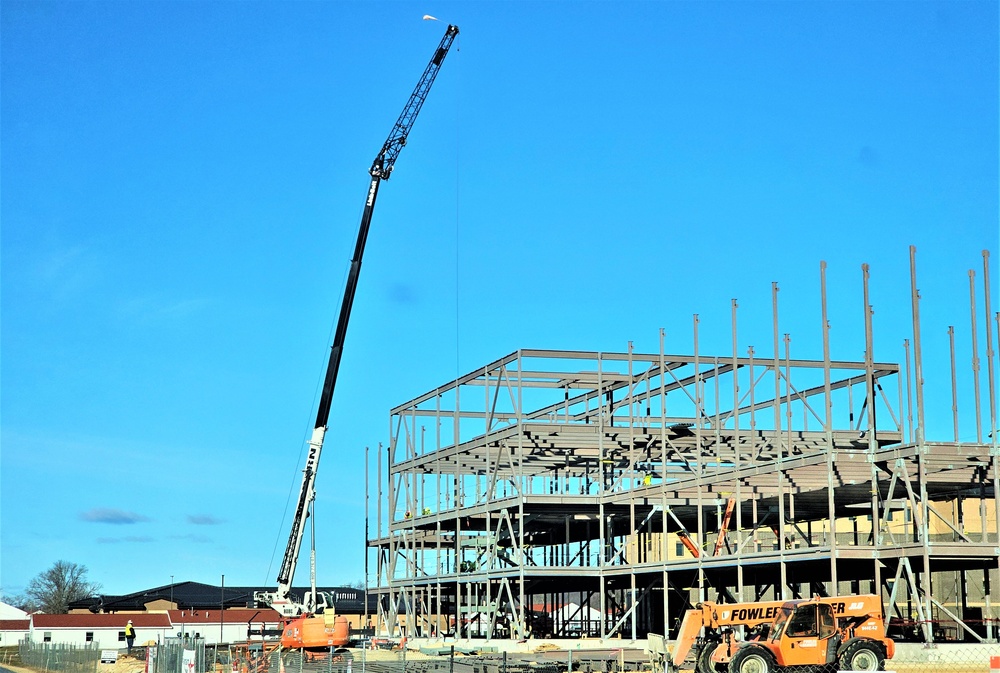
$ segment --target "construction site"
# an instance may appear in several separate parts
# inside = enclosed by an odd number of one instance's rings
[[[756,3],[445,3],[418,18],[441,35],[382,145],[364,145],[423,40],[398,8],[369,3],[187,7],[32,6],[16,1],[5,17],[6,61],[19,105],[11,133],[18,197],[8,209],[20,226],[14,250],[16,412],[8,433],[20,489],[4,532],[16,575],[61,546],[100,560],[120,583],[138,568],[161,577],[152,589],[104,596],[79,564],[60,561],[9,595],[17,619],[0,619],[1,659],[48,673],[407,673],[831,673],[838,671],[1000,673],[1000,390],[990,253],[996,244],[996,116],[996,3]],[[271,459],[296,397],[286,394],[333,278],[323,255],[339,248],[344,198],[360,148],[373,149],[353,250],[308,434],[280,520],[286,542],[272,583],[174,582],[174,572],[249,573],[269,507],[282,497]],[[911,245],[878,339],[866,263],[846,331],[831,330],[851,295],[819,265],[818,297],[785,313],[774,281],[767,301],[742,310],[731,294],[781,274],[800,281],[803,260],[885,258],[903,231],[933,251],[926,274],[938,282],[968,268],[948,306],[923,324],[917,248]],[[364,573],[343,587],[317,583],[317,476],[325,444],[336,444],[330,571]],[[379,234],[378,287],[358,285],[379,196],[407,145],[415,160]],[[455,67],[422,147],[410,134],[450,53],[461,52],[460,29],[445,13],[472,29],[465,70]],[[351,452],[391,406],[387,436],[373,455]],[[354,362],[341,371],[355,299],[365,305]],[[152,484],[134,506],[116,503],[130,474]],[[692,302],[715,303],[722,320],[709,330],[702,326]],[[587,340],[554,349],[521,347],[527,338],[563,339]],[[197,468],[165,480],[162,457]],[[112,536],[87,532],[135,524],[144,534]],[[66,356],[65,334],[78,337],[80,357]]]
[[[594,352],[518,350],[392,409],[390,445],[378,455],[377,528],[368,537],[376,562],[380,630],[395,635],[504,641],[544,638],[644,639],[651,634],[674,638],[684,612],[703,600],[727,603],[866,594],[882,597],[888,634],[902,642],[996,642],[998,589],[998,457],[993,335],[1000,320],[990,307],[989,257],[983,251],[981,284],[969,288],[972,312],[975,442],[959,441],[957,402],[952,406],[954,437],[926,437],[916,253],[910,248],[912,330],[901,363],[875,361],[867,266],[864,270],[865,343],[853,345],[863,360],[831,360],[825,267],[821,265],[822,352],[811,359],[791,358],[788,337],[778,332],[777,285],[773,286],[774,325],[770,352],[737,349],[738,305],[732,304],[732,353],[699,353],[697,316],[693,317],[694,352],[667,353],[661,329],[659,352]],[[957,400],[954,332],[950,327],[952,399]]]

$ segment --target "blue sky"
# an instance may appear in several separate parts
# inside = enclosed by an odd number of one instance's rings
[[[293,498],[368,181],[367,170],[446,28],[419,18],[429,12],[462,31],[378,200],[317,483],[318,573],[323,585],[360,581],[364,571],[364,450],[387,441],[389,408],[521,347],[656,352],[662,326],[671,352],[691,351],[691,314],[699,313],[702,353],[730,353],[730,299],[740,301],[740,345],[771,353],[771,281],[780,283],[780,331],[791,333],[793,356],[820,358],[819,263],[827,261],[834,358],[862,359],[861,263],[871,264],[877,359],[899,361],[910,332],[909,245],[916,245],[931,436],[951,439],[947,327],[956,325],[965,440],[975,437],[967,412],[971,404],[968,269],[975,269],[982,330],[982,249],[992,253],[994,311],[998,308],[998,15],[996,2],[104,2],[5,2],[0,7],[2,71],[2,374],[0,584],[13,594],[58,558],[84,564],[109,594],[185,580],[242,585],[274,583],[288,529],[286,503]]]

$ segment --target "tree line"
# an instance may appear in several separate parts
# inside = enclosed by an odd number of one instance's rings
[[[29,613],[41,612],[48,614],[66,614],[70,603],[98,594],[102,588],[100,584],[90,581],[87,575],[88,571],[86,566],[63,560],[59,560],[30,580],[23,593],[11,595],[3,594],[2,601]]]

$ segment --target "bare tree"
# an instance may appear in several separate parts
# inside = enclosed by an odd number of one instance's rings
[[[39,610],[49,614],[64,614],[68,612],[68,605],[72,602],[95,595],[101,589],[101,585],[87,580],[87,567],[75,563],[59,560],[48,569],[39,574],[30,581],[25,590],[25,604],[19,608],[31,611]]]
[[[0,601],[1,601],[9,605],[29,613],[34,611],[32,602],[25,594],[3,594],[0,597]]]

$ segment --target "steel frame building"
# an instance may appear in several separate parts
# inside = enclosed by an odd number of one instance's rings
[[[925,439],[918,292],[911,248],[913,342],[906,344],[906,365],[874,361],[867,269],[864,274],[866,355],[862,361],[831,361],[824,264],[822,268],[823,358],[816,360],[793,359],[777,330],[777,287],[773,286],[774,317],[773,354],[736,353],[736,301],[733,305],[733,353],[720,356],[699,354],[696,315],[693,354],[666,354],[661,329],[659,353],[595,352],[520,350],[392,409],[389,451],[379,454],[378,532],[368,543],[376,552],[380,628],[389,633],[428,636],[450,631],[461,637],[591,636],[642,638],[648,633],[671,634],[684,610],[699,600],[764,600],[864,592],[882,594],[889,618],[921,639],[995,639],[1000,517],[997,434],[979,431],[976,443],[959,442],[957,428],[953,442]],[[984,251],[989,427],[997,428],[992,332],[1000,317],[990,314],[988,257]],[[976,372],[976,426],[982,428],[978,365]],[[975,334],[975,293],[969,272]]]

